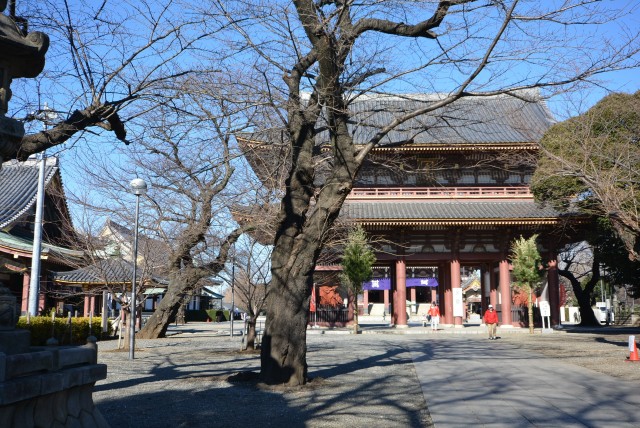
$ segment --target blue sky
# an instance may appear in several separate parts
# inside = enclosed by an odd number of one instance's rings
[[[45,71],[39,79],[16,86],[15,106],[22,102],[25,109],[33,110],[37,106],[46,103],[55,109],[63,110],[72,109],[90,98],[89,94],[77,95],[83,92],[77,87],[68,69],[72,63],[66,50],[60,47],[61,40],[52,37],[52,47],[48,53]],[[599,27],[585,26],[571,31],[558,24],[547,24],[526,30],[552,36],[557,31],[558,44],[583,40],[594,45],[576,46],[576,51],[588,55],[600,48],[598,41],[610,36],[613,40],[626,34],[637,35],[640,24],[640,1],[607,0],[593,3],[603,10],[621,8],[626,12],[618,23]],[[615,72],[600,76],[601,86],[586,85],[578,91],[567,94],[559,94],[549,98],[548,105],[559,120],[586,110],[610,91],[634,92],[640,89],[640,73],[637,69]],[[73,165],[79,151],[85,154],[97,146],[96,155],[102,159],[113,155],[113,162],[122,162],[123,154],[136,150],[135,146],[125,147],[109,133],[95,129],[78,140],[50,153],[58,152],[62,158],[63,177],[65,185],[74,193],[85,189],[86,183],[83,176]],[[118,7],[113,12],[131,27],[127,30],[135,32],[136,26],[145,24],[142,17],[133,13],[135,7],[143,7],[144,3],[135,1],[111,2],[87,0],[78,2],[74,8],[86,3],[84,22],[90,24],[85,35],[91,38],[91,25],[99,25],[93,18],[100,6],[104,6],[101,17],[107,17],[108,8]],[[403,40],[383,47],[400,64],[409,66],[418,58],[427,58],[432,52],[434,43],[426,41]],[[432,90],[445,91],[451,89],[451,81],[455,81],[455,74],[429,75],[425,73],[426,78],[422,85],[416,80],[397,80],[384,88],[389,91],[421,88],[425,91]],[[89,50],[97,58],[106,59],[105,65],[112,67],[136,44],[145,39],[142,33],[120,41],[119,49],[111,51],[103,44],[103,39]],[[492,78],[517,80],[528,78],[541,70],[523,63],[519,64],[505,60],[505,66],[493,75],[487,75],[485,87],[490,87]],[[548,52],[549,60],[557,63],[548,65],[560,69],[570,69],[573,58],[569,55],[563,56],[560,51]],[[487,10],[485,20],[480,20],[476,23],[478,30],[489,30],[499,24],[499,18]],[[522,2],[522,8],[543,7],[553,3],[563,3],[557,0]],[[185,66],[185,61],[200,60],[195,53],[176,63],[175,67]],[[476,42],[479,53],[486,42],[480,33]],[[166,3],[153,1],[150,6],[154,13],[159,13],[159,5]],[[537,54],[540,61],[544,62],[544,46],[540,46]],[[209,47],[216,43],[221,43],[218,52],[228,48],[220,41],[211,40]],[[516,40],[524,34],[514,30],[509,36]],[[126,91],[126,80],[112,92]],[[239,63],[251,64],[248,56],[237,59]],[[431,7],[427,2],[418,2],[415,7]],[[274,81],[281,85],[281,75],[274,74]],[[64,14],[51,14],[54,19],[64,19]],[[18,2],[18,9],[27,7],[27,2]],[[32,29],[38,29],[38,20],[31,22]],[[285,0],[275,0],[273,4],[286,4]],[[379,41],[373,38],[368,40],[372,46]],[[419,79],[421,75],[418,71],[410,76]],[[180,15],[183,10],[177,9],[172,12]],[[38,85],[46,90],[40,95]],[[122,198],[131,198],[124,191]],[[54,84],[56,79],[64,85]],[[52,0],[62,5],[62,0]],[[509,44],[505,41],[505,53]],[[532,41],[531,49],[536,49]],[[113,26],[121,23],[114,21]]]

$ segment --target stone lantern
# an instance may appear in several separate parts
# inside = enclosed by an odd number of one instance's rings
[[[24,135],[24,125],[19,121],[5,116],[8,110],[8,103],[11,97],[10,85],[14,78],[34,78],[43,70],[45,62],[45,54],[49,46],[49,37],[42,32],[26,32],[26,21],[22,28],[17,25],[15,17],[8,16],[3,13],[7,6],[7,0],[0,0],[0,163],[8,156],[14,156]]]

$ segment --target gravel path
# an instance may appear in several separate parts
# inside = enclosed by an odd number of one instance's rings
[[[363,335],[309,335],[307,358],[312,382],[301,388],[291,389],[260,386],[254,381],[240,381],[234,374],[260,371],[259,353],[255,352],[239,352],[239,339],[220,335],[213,331],[206,334],[181,334],[164,339],[137,341],[136,360],[129,360],[127,352],[115,350],[116,341],[99,343],[99,362],[108,364],[108,378],[96,385],[94,400],[111,427],[226,427],[230,426],[293,427],[432,427],[428,409],[417,378],[409,347],[412,340],[430,340],[428,335],[367,334]],[[640,381],[640,363],[627,363],[629,330],[620,332],[529,334],[506,334],[500,339],[522,349],[627,380]],[[477,335],[473,339],[484,340],[483,336]]]

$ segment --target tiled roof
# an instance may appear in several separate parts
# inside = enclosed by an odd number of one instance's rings
[[[546,130],[555,122],[545,103],[534,93],[520,93],[523,99],[507,95],[462,98],[446,106],[416,117],[398,126],[386,136],[381,145],[404,143],[409,142],[415,144],[478,144],[501,143],[529,143],[538,142]],[[379,129],[405,113],[427,107],[438,100],[438,95],[407,95],[405,96],[383,96],[371,97],[352,102],[350,106],[353,113],[352,119],[357,125],[351,126],[355,142],[361,144],[367,142]],[[321,134],[320,138],[327,138]]]
[[[358,202],[346,201],[343,207],[342,214],[348,218],[358,220],[387,220],[391,221],[406,220],[486,220],[517,219],[527,220],[559,218],[560,214],[552,208],[540,206],[533,201],[447,201],[437,202],[431,201],[425,202],[409,201],[405,202],[396,200],[392,202]]]
[[[116,283],[120,284],[125,283],[130,283],[132,278],[133,270],[132,264],[121,259],[107,259],[100,260],[89,266],[71,271],[54,273],[53,278],[55,282],[71,283],[76,284],[93,284]]]
[[[487,96],[471,96],[462,98],[450,104],[409,120],[398,126],[381,141],[380,146],[394,144],[441,144],[446,145],[467,144],[518,143],[537,143],[547,129],[555,122],[546,104],[535,91],[519,91],[514,96],[506,94]],[[407,94],[403,95],[370,95],[357,98],[350,102],[349,107],[352,114],[349,128],[356,144],[365,144],[380,129],[406,113],[426,108],[444,97],[439,94]],[[281,131],[272,130],[263,132],[238,134],[241,139],[278,145],[284,143],[285,138]],[[327,130],[317,134],[317,145],[328,142]],[[322,128],[323,124],[319,123],[318,127]]]
[[[125,260],[114,258],[110,258],[97,261],[89,266],[71,271],[54,273],[52,281],[67,284],[78,284],[82,285],[99,284],[130,284],[132,279],[133,271],[133,265]],[[162,279],[154,277],[154,281],[160,283],[167,282]],[[137,276],[142,273],[140,267],[136,272]]]
[[[0,169],[0,229],[9,226],[18,219],[35,205],[37,192],[39,168],[39,162],[32,160],[28,160],[24,162],[12,161],[3,163]],[[47,158],[45,170],[45,188],[59,169],[57,158]]]

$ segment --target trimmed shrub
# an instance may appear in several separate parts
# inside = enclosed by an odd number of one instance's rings
[[[185,319],[187,322],[196,321],[207,321],[207,319],[212,319],[209,314],[208,311],[204,310],[188,310],[186,311],[185,312]]]
[[[28,330],[31,334],[31,346],[44,346],[49,338],[53,337],[57,340],[59,345],[81,345],[86,344],[86,339],[90,334],[89,321],[90,317],[81,317],[71,318],[71,326],[68,318],[56,318],[54,327],[52,324],[52,318],[39,316],[30,318],[30,323],[27,324],[27,317],[20,317],[16,328]],[[91,324],[91,334],[100,340],[102,334],[101,319],[94,317]],[[110,323],[108,323],[109,331],[104,335],[109,336],[113,334]]]

